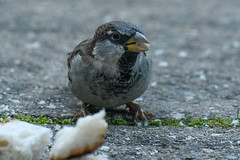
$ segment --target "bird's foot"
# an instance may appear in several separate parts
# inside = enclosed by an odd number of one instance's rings
[[[142,125],[147,125],[146,121],[148,117],[149,118],[154,118],[155,116],[153,114],[144,112],[141,107],[141,106],[135,103],[131,102],[130,102],[126,104],[126,108],[129,109],[129,112],[134,115],[135,119],[140,119],[142,123]]]
[[[73,121],[76,121],[78,118],[83,117],[84,117],[90,114],[89,110],[90,104],[84,103],[83,102],[80,113],[76,115],[73,119]]]

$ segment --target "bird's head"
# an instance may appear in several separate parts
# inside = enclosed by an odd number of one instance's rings
[[[127,52],[130,54],[139,53],[145,53],[145,51],[149,50],[149,43],[141,30],[137,26],[127,22],[119,21],[114,21],[102,25],[97,29],[93,37],[92,50],[92,54],[96,60],[105,61],[108,63],[113,63],[117,62],[122,55]]]

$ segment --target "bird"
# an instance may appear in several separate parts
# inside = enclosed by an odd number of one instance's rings
[[[121,21],[112,21],[101,25],[97,28],[93,36],[83,41],[75,47],[71,53],[69,53],[67,61],[69,86],[74,96],[82,101],[82,109],[77,117],[89,115],[89,108],[94,107],[109,108],[113,108],[118,106],[125,105],[128,110],[133,116],[137,120],[145,121],[147,117],[151,117],[154,115],[143,111],[142,107],[139,104],[132,102],[144,93],[148,87],[151,80],[152,62],[149,51],[150,44],[142,31],[138,26],[129,22]]]

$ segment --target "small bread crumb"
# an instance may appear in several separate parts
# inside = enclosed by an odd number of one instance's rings
[[[50,142],[50,138],[52,137],[52,133],[50,129],[40,126],[39,126],[16,120],[8,120],[3,123],[0,123],[0,159],[3,160],[36,160],[40,159],[42,154],[43,154],[46,149],[47,146]]]
[[[103,155],[95,155],[97,156],[90,154],[89,155],[85,155],[80,158],[79,157],[73,158],[70,159],[72,160],[108,160],[107,156]]]
[[[104,142],[105,134],[107,130],[107,123],[104,118],[106,114],[105,110],[103,110],[98,113],[91,116],[90,115],[82,118],[79,118],[75,127],[68,127],[66,126],[58,132],[57,132],[54,144],[52,147],[50,154],[50,159],[55,160],[60,159],[64,159],[72,157],[81,156],[85,154],[93,151],[98,147]]]

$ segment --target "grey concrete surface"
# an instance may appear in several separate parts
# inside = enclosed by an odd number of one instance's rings
[[[154,63],[152,84],[144,95],[137,100],[145,110],[154,114],[159,118],[188,118],[209,118],[213,117],[228,118],[235,118],[240,104],[240,23],[239,19],[240,11],[240,2],[236,0],[210,0],[199,1],[195,0],[165,0],[140,1],[134,0],[112,1],[104,0],[100,1],[94,0],[46,1],[14,0],[10,1],[0,0],[0,114],[12,115],[16,114],[33,115],[46,115],[52,117],[71,117],[80,111],[79,102],[67,88],[67,80],[66,53],[70,51],[81,41],[92,35],[97,26],[112,20],[120,20],[129,21],[140,26],[151,44],[151,51]],[[239,147],[239,128],[224,129],[220,128],[201,128],[153,127],[145,128],[114,126],[110,126],[105,144],[111,148],[106,154],[113,159],[235,159],[240,158]],[[220,135],[210,136],[216,133]],[[99,149],[97,152],[104,152]]]

